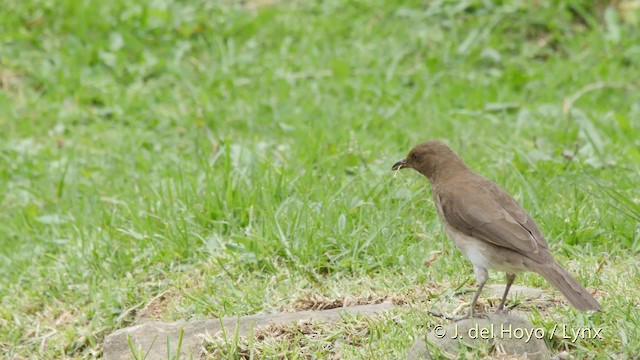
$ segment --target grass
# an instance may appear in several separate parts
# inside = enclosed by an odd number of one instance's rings
[[[438,321],[423,312],[433,306],[447,306],[459,298],[454,289],[473,286],[472,269],[443,234],[432,205],[426,181],[414,173],[393,174],[389,168],[415,144],[434,137],[447,141],[472,168],[506,187],[539,222],[557,259],[598,295],[604,311],[598,314],[580,314],[561,301],[544,309],[523,305],[537,325],[602,326],[603,341],[554,339],[550,344],[555,352],[566,350],[576,358],[633,357],[640,352],[640,266],[640,221],[638,217],[640,161],[640,45],[637,7],[596,6],[578,1],[491,3],[478,1],[310,1],[128,2],[3,0],[0,27],[0,352],[9,358],[91,358],[100,356],[105,335],[136,322],[139,311],[153,305],[155,318],[169,321],[277,311],[312,293],[330,298],[402,295],[416,306],[404,307],[392,317],[356,325],[348,321],[329,342],[345,357],[402,358],[413,340]],[[329,357],[311,337],[303,341],[249,343],[266,356],[294,356],[300,352]],[[517,284],[550,288],[540,276],[527,275],[517,278]],[[436,250],[443,253],[429,267],[423,264]],[[429,296],[411,297],[412,290],[425,287]],[[503,282],[503,274],[492,273],[492,283]],[[241,356],[232,348],[223,356]]]

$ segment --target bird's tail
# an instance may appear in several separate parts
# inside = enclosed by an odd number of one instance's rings
[[[576,279],[557,263],[554,261],[552,262],[536,266],[535,271],[541,275],[564,295],[567,299],[577,310],[584,311],[589,311],[591,310],[598,311],[602,310],[600,305],[594,297],[582,286],[578,283]]]

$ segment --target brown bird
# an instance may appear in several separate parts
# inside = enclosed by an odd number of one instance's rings
[[[507,295],[517,273],[531,271],[541,275],[562,293],[575,308],[582,311],[595,310],[600,311],[601,307],[594,297],[554,260],[549,250],[547,242],[531,216],[504,190],[493,182],[471,171],[453,151],[443,143],[438,141],[429,141],[413,148],[406,158],[394,164],[392,170],[408,168],[414,169],[428,178],[432,186],[432,194],[438,215],[447,233],[456,246],[473,265],[475,274],[479,287],[472,301],[469,316],[473,317],[477,300],[488,278],[488,268],[505,272],[507,283],[498,311],[503,311]]]

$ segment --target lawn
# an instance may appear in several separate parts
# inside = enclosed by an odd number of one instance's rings
[[[414,340],[444,320],[427,315],[430,308],[452,313],[475,288],[472,268],[446,237],[437,219],[426,179],[411,171],[395,174],[389,169],[416,144],[433,138],[445,141],[475,170],[506,188],[537,220],[556,259],[597,295],[603,313],[578,313],[539,275],[518,276],[515,284],[548,289],[556,300],[541,303],[510,301],[509,305],[527,313],[536,326],[602,327],[603,340],[548,338],[553,353],[566,351],[576,358],[634,358],[640,351],[640,2],[573,1],[498,2],[480,1],[171,1],[0,1],[0,21],[0,355],[10,359],[99,358],[105,335],[149,318],[168,321],[261,313],[323,306],[323,302],[362,303],[391,300],[401,305],[390,314],[371,319],[351,319],[335,325],[315,324],[314,335],[210,342],[210,356],[236,358],[250,352],[259,357],[402,358]],[[504,275],[492,271],[490,284],[504,283]]]

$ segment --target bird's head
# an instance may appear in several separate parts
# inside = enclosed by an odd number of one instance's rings
[[[421,173],[431,180],[438,171],[450,164],[461,164],[460,160],[447,145],[439,141],[429,141],[416,146],[411,150],[406,158],[397,162],[392,166],[392,170],[398,170],[408,168],[413,169]]]

